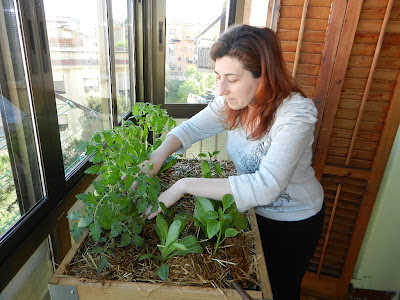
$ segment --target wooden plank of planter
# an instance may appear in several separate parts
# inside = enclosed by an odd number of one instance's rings
[[[159,284],[136,282],[125,282],[106,280],[100,281],[73,277],[64,274],[66,268],[75,256],[77,251],[86,237],[86,233],[80,239],[70,250],[62,262],[49,282],[49,288],[52,300],[65,299],[66,293],[76,297],[71,299],[78,299],[82,300],[89,299],[101,300],[116,299],[131,299],[133,300],[146,298],[147,299],[186,300],[205,299],[227,299],[238,300],[243,299],[235,289],[227,289],[221,290],[214,288],[206,288],[191,286],[175,286]],[[249,210],[250,227],[254,234],[255,248],[257,252],[257,270],[260,279],[261,291],[245,290],[253,299],[272,299],[272,295],[261,242],[254,210]],[[71,288],[66,290],[67,286]]]

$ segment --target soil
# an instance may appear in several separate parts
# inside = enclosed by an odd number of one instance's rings
[[[167,261],[170,271],[168,279],[163,282],[157,275],[159,261],[147,259],[139,261],[140,256],[147,253],[158,254],[157,243],[159,239],[155,231],[155,220],[143,229],[142,237],[146,240],[147,244],[145,248],[138,248],[133,245],[122,248],[116,247],[106,254],[110,265],[99,274],[97,272],[97,264],[101,255],[89,253],[97,244],[88,236],[67,269],[66,274],[83,279],[89,278],[101,281],[108,280],[115,280],[133,282],[145,282],[174,285],[187,285],[220,288],[231,288],[231,284],[227,277],[228,273],[246,289],[259,290],[256,266],[257,262],[257,256],[254,247],[253,233],[247,229],[243,231],[235,237],[226,239],[214,256],[212,243],[204,237],[189,219],[185,229],[182,233],[183,236],[194,235],[198,238],[204,250],[202,254],[189,254],[172,258]],[[180,160],[175,165],[163,173],[161,177],[162,181],[169,186],[181,177],[202,177],[199,160],[193,159]],[[193,214],[195,199],[188,196],[181,199],[177,205],[167,211],[171,219],[177,211]],[[225,177],[236,174],[233,164],[228,161],[218,161]],[[171,222],[166,215],[167,222]]]

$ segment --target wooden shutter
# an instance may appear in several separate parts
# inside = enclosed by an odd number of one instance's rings
[[[285,59],[290,70],[306,94],[315,101],[319,114],[319,119],[316,127],[314,149],[314,167],[318,178],[324,187],[325,197],[325,216],[323,233],[302,284],[304,290],[319,296],[332,299],[343,299],[348,288],[367,225],[400,120],[400,25],[400,0],[278,0],[270,3],[267,26],[272,25],[280,38]]]

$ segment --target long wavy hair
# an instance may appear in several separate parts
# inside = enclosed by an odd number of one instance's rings
[[[214,61],[225,56],[238,59],[246,70],[250,71],[255,78],[260,78],[260,83],[256,91],[254,109],[250,112],[248,107],[238,110],[230,109],[226,102],[223,111],[225,115],[225,125],[227,129],[235,129],[239,124],[252,130],[250,139],[254,140],[261,139],[267,132],[273,121],[274,114],[285,98],[294,92],[301,93],[305,98],[304,94],[294,81],[287,68],[283,58],[279,39],[271,29],[255,27],[247,25],[234,25],[218,38],[211,48],[210,55]]]

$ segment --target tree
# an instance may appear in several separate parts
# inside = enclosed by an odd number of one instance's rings
[[[196,66],[190,66],[185,70],[184,75],[184,82],[179,86],[178,91],[178,96],[181,103],[186,103],[188,95],[191,93],[200,96],[206,93],[208,89],[215,89],[215,78],[214,74],[207,74],[203,72],[199,72]]]

